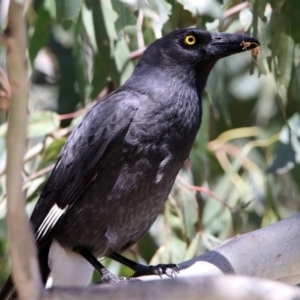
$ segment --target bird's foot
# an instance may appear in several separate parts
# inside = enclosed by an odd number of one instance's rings
[[[135,270],[136,271],[131,278],[139,277],[140,276],[153,275],[157,275],[161,277],[164,274],[171,278],[176,278],[176,277],[179,272],[179,270],[178,265],[174,264],[160,264],[153,266],[149,266],[138,264]]]
[[[123,264],[128,267],[135,271],[134,275],[130,278],[133,278],[141,276],[152,275],[157,275],[161,277],[162,277],[163,274],[167,275],[168,277],[175,278],[179,270],[178,266],[175,264],[159,264],[155,266],[148,266],[137,263],[115,252],[112,252],[109,257],[114,260],[118,261],[119,263]]]
[[[102,269],[101,275],[102,273],[102,279],[101,283],[105,284],[109,284],[111,285],[115,284],[126,283],[130,281],[134,281],[139,279],[135,278],[118,277],[116,276],[106,269]]]

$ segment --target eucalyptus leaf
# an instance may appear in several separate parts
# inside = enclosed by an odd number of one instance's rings
[[[198,221],[198,206],[195,195],[195,191],[193,191],[185,187],[181,187],[178,192],[177,199],[182,212],[184,228],[185,233],[188,240],[192,240],[196,233],[196,225]],[[193,185],[192,176],[192,171],[184,168],[183,167],[179,174],[181,180],[182,180],[191,186]]]
[[[136,24],[136,18],[132,11],[130,10],[128,6],[125,5],[122,1],[118,0],[113,0],[111,1],[113,9],[118,13],[118,17],[116,21],[115,22],[115,28],[117,32],[118,33],[124,29],[127,26]]]
[[[128,46],[123,37],[120,40],[116,42],[115,51],[116,56],[115,57],[115,61],[118,72],[119,70],[120,76],[120,84],[123,84],[129,77],[132,73],[134,69],[134,67],[133,63],[130,58],[130,54]]]
[[[31,200],[33,197],[37,197],[39,191],[41,186],[42,186],[45,180],[45,175],[40,177],[39,177],[33,180],[26,182],[23,187],[26,191],[26,196],[27,200]]]
[[[271,5],[273,10],[278,11],[282,8],[282,6],[286,0],[269,0],[270,5]]]
[[[194,237],[187,249],[184,257],[184,261],[191,259],[197,255],[198,253],[199,244],[201,236],[198,232]]]
[[[39,13],[35,25],[33,28],[33,33],[30,38],[29,45],[29,55],[31,63],[32,65],[34,61],[40,49],[45,46],[48,40],[49,36],[49,32],[48,28],[51,22],[51,16],[48,10],[47,10],[43,8],[39,10]]]
[[[98,85],[100,84],[95,79],[95,75],[102,74],[97,78],[101,78],[101,82],[103,82],[103,78],[107,78],[110,77],[116,85],[120,85],[120,78],[115,61],[114,56],[114,41],[118,39],[113,23],[117,18],[117,14],[112,8],[107,1],[93,0],[93,8],[92,10],[94,27],[98,53],[96,54],[94,62],[94,77],[92,81],[93,91],[92,95],[96,95],[96,91],[99,93],[101,90]]]
[[[178,0],[178,2],[182,4],[185,9],[191,12],[193,16],[200,15],[208,15],[216,19],[218,18],[222,18],[222,10],[220,4],[215,0],[204,0],[200,1],[194,0]]]
[[[6,137],[7,129],[7,123],[3,123],[5,124],[0,125],[0,137],[2,138]]]
[[[88,61],[93,60],[89,55],[87,58],[86,52],[86,48],[81,45],[85,43],[85,35],[84,26],[82,18],[78,18],[75,28],[75,36],[77,37],[74,41],[73,51],[74,59],[76,63],[76,75],[79,92],[80,97],[82,106],[84,106],[87,97],[89,93],[90,86],[88,70]]]
[[[268,26],[263,22],[259,19],[258,22],[259,29],[257,33],[257,38],[260,40],[261,44],[261,50],[257,58],[257,63],[258,69],[261,74],[263,74],[267,75],[269,71],[268,68],[267,62],[267,58],[271,57],[272,53],[272,51],[270,48],[270,44],[272,39],[270,29],[270,27]]]
[[[273,51],[278,53],[278,61],[277,68],[278,80],[277,84],[278,88],[278,93],[282,100],[285,106],[287,102],[287,93],[292,76],[292,72],[294,68],[293,64],[294,60],[293,54],[295,45],[293,39],[284,33],[281,33],[279,43]]]
[[[275,173],[282,174],[287,172],[291,169],[294,168],[295,164],[300,164],[300,115],[296,112],[288,121],[289,126],[285,125],[280,132],[279,141],[276,148],[274,155],[274,159],[272,163],[267,170],[268,173]]]
[[[91,10],[90,10],[85,6],[83,6],[82,9],[81,13],[82,21],[84,25],[85,31],[93,48],[93,51],[96,52],[97,50],[97,44],[96,40],[95,31],[93,20],[93,15]]]
[[[66,139],[62,138],[58,139],[56,139],[51,142],[46,149],[44,154],[42,163],[43,165],[47,163],[52,160],[57,160],[58,156],[59,156],[60,152],[65,144],[66,143]]]
[[[56,12],[57,18],[59,22],[65,21],[67,20],[75,22],[77,21],[80,11],[82,3],[82,0],[56,0]]]
[[[170,262],[174,263],[178,263],[183,261],[184,257],[184,253],[185,253],[187,248],[187,244],[176,236],[172,236],[171,239],[168,249],[169,250]]]
[[[171,11],[171,6],[167,1],[163,0],[148,0],[148,2],[150,6],[153,10],[156,15],[157,13],[157,18],[156,16],[155,18],[153,14],[150,15],[154,17],[152,19],[154,24],[153,29],[157,38],[161,37],[162,35],[162,28],[165,23],[169,18],[169,15]]]
[[[50,134],[59,127],[60,123],[59,116],[55,112],[47,111],[37,111],[30,114],[28,122],[28,137],[31,138],[43,136]]]

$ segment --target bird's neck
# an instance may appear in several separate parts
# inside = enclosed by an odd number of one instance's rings
[[[205,87],[207,79],[207,75],[202,73],[198,76],[195,68],[184,68],[181,64],[170,66],[161,66],[159,65],[151,66],[144,63],[137,66],[134,72],[124,85],[125,87],[149,96],[154,99],[161,99],[161,101],[165,101],[167,97],[176,91],[183,95],[184,95],[185,91],[193,91],[198,94],[199,101]]]
[[[131,76],[128,80],[125,85],[139,92],[147,94],[155,92],[156,96],[163,95],[167,90],[169,94],[171,92],[176,88],[180,86],[182,90],[191,89],[197,91],[198,99],[201,100],[203,91],[204,91],[207,81],[210,72],[216,61],[206,61],[197,65],[192,66],[185,61],[169,62],[166,60],[164,65],[157,63],[151,65],[146,61],[139,63]]]
[[[197,92],[200,96],[201,97],[206,85],[208,78],[210,72],[214,65],[216,61],[212,61],[214,60],[210,61],[206,61],[197,65],[195,69],[195,76],[196,80]]]

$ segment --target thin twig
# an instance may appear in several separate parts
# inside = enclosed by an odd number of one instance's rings
[[[225,206],[231,210],[234,208],[228,204],[221,199],[212,191],[203,187],[191,185],[185,181],[182,177],[178,175],[176,179],[177,180],[184,186],[189,189],[197,192],[201,192],[206,194],[220,202]]]
[[[145,47],[143,32],[142,28],[144,17],[144,13],[142,9],[140,9],[139,12],[137,19],[136,27],[137,35],[137,40],[138,48],[140,49]]]
[[[34,173],[27,177],[24,181],[24,183],[28,183],[26,182],[33,180],[46,174],[50,172],[54,169],[55,164],[51,164],[53,165],[50,165]]]
[[[129,55],[130,58],[133,59],[139,58],[143,53],[145,51],[146,47],[142,47],[144,48],[141,48],[131,52]]]
[[[230,17],[231,16],[235,14],[240,12],[241,11],[245,8],[249,6],[249,2],[243,2],[239,4],[233,7],[232,7],[224,12],[223,17],[224,18]]]
[[[86,113],[87,109],[88,108],[84,108],[74,112],[66,114],[63,114],[59,115],[59,120],[62,120],[71,119],[81,115],[84,115]]]

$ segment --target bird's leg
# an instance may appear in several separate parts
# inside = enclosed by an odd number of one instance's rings
[[[135,272],[132,277],[136,277],[148,275],[159,275],[160,277],[164,274],[168,276],[169,277],[176,277],[176,273],[179,273],[179,269],[177,265],[175,264],[160,264],[153,266],[148,266],[137,263],[117,253],[113,252],[109,257],[114,260],[117,261],[122,264],[125,265],[135,271]]]
[[[118,277],[113,274],[98,261],[89,250],[82,248],[78,249],[77,248],[77,252],[83,256],[87,261],[91,263],[94,268],[101,274],[102,278],[102,282],[105,283],[113,284],[122,282],[126,281],[126,278],[122,277]]]

